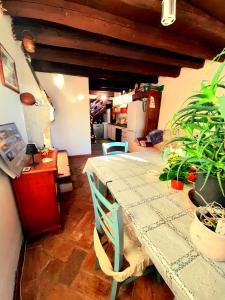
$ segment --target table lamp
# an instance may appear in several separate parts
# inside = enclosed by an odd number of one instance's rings
[[[38,162],[37,164],[34,160],[34,155],[38,153],[38,151],[35,144],[27,144],[26,150],[26,154],[27,154],[32,156],[32,162],[31,166],[34,166],[38,164]]]

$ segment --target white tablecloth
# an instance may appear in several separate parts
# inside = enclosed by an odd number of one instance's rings
[[[176,191],[169,188],[168,183],[159,181],[158,176],[163,167],[163,165],[160,154],[153,148],[151,152],[142,152],[112,156],[89,158],[86,164],[84,171],[90,170],[94,172],[101,181],[105,184],[121,206],[133,225],[139,239],[142,242],[156,267],[178,300],[182,299],[209,300],[225,300],[225,262],[214,262],[200,255],[191,243],[189,233],[189,228],[193,218],[193,214],[190,208],[187,192],[187,188],[183,191]]]

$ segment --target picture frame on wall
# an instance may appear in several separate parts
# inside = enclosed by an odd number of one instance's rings
[[[18,93],[19,93],[19,87],[17,75],[16,70],[15,62],[11,56],[2,45],[0,42],[0,75],[1,81],[3,85]]]

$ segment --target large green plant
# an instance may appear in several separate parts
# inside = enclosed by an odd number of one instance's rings
[[[190,163],[196,166],[198,171],[205,173],[205,181],[203,187],[207,181],[208,177],[212,175],[217,177],[221,189],[224,194],[221,182],[225,179],[225,153],[224,149],[225,133],[225,95],[221,93],[225,86],[223,82],[225,75],[223,74],[225,65],[225,61],[223,61],[219,67],[211,82],[202,81],[200,92],[190,97],[185,101],[186,106],[178,111],[174,116],[171,122],[171,128],[174,134],[179,136],[169,141],[167,145],[172,143],[182,148],[185,154],[182,158],[178,170],[178,176],[184,164]],[[225,53],[225,49],[214,59],[216,60],[222,57]]]

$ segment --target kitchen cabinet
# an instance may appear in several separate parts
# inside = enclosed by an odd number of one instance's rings
[[[109,124],[107,126],[107,136],[110,140],[111,139],[112,133],[112,126],[113,125]]]
[[[108,124],[107,129],[108,134],[108,138],[114,141],[115,141],[116,137],[116,127],[114,125],[110,124]]]
[[[96,139],[103,139],[104,135],[104,128],[103,124],[93,124],[93,127],[94,133],[96,137]]]
[[[114,126],[112,126],[111,133],[111,138],[114,142],[116,139],[116,127]]]

